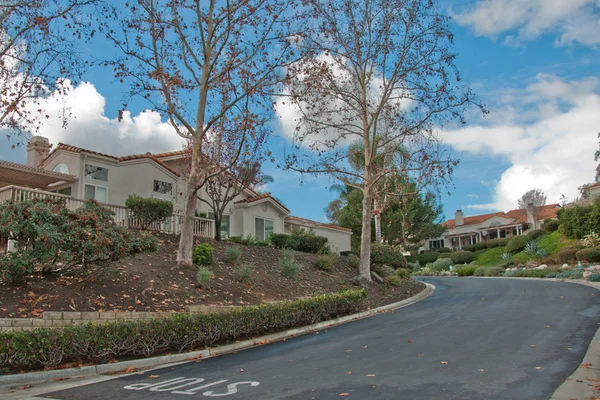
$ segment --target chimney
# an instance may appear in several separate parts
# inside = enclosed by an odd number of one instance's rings
[[[48,138],[41,136],[33,136],[27,146],[27,165],[35,167],[39,167],[42,161],[48,156],[50,151],[50,147]]]
[[[456,226],[460,226],[464,225],[464,215],[462,211],[460,209],[455,212],[455,224]]]

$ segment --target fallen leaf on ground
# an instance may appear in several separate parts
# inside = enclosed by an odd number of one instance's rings
[[[446,365],[449,363],[446,361],[442,361],[441,363],[442,365]]]
[[[244,372],[244,369],[240,369],[239,372],[242,373]]]
[[[598,379],[586,377],[586,380],[593,382],[598,382]]]
[[[343,396],[344,397],[349,396],[349,393],[340,393],[339,396]]]
[[[592,363],[585,363],[581,365],[581,368],[585,368],[586,369],[591,367]]]
[[[484,372],[484,369],[479,369],[479,372]]]
[[[419,358],[420,357],[424,355],[421,353],[418,354]]]
[[[536,348],[536,345],[532,345],[529,347],[533,348]]]
[[[569,351],[571,351],[573,349],[569,347],[569,348],[566,349]]]
[[[373,374],[368,374],[365,376],[370,377],[374,377],[377,375]]]
[[[131,367],[128,367],[121,372],[127,373],[131,373],[136,371],[136,369],[135,368],[130,366]]]
[[[149,375],[149,378],[152,379],[157,379],[161,376],[157,375]]]
[[[535,369],[538,370],[540,370],[544,368],[540,366],[536,366]]]
[[[26,385],[20,386],[16,389],[20,390],[23,390],[31,388],[33,386],[30,384]]]

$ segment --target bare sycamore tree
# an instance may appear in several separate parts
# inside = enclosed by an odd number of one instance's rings
[[[67,77],[72,81],[80,76],[85,66],[79,52],[81,46],[77,43],[94,35],[90,17],[93,7],[100,0],[2,0],[0,4],[0,129],[4,130],[9,138],[13,137],[25,139],[25,132],[36,130],[44,119],[48,117],[39,102],[53,95],[60,97],[70,87],[64,83]],[[67,111],[63,115],[63,124],[66,124]]]
[[[194,216],[197,204],[197,191],[207,182],[235,166],[241,155],[261,154],[268,134],[267,122],[272,111],[272,100],[268,93],[282,80],[281,71],[293,57],[292,42],[298,38],[290,33],[296,13],[294,0],[139,0],[127,4],[125,9],[112,10],[113,17],[120,21],[120,30],[114,29],[108,24],[105,28],[106,35],[122,50],[123,57],[106,63],[115,67],[116,77],[131,82],[131,94],[141,96],[149,102],[155,110],[168,119],[178,135],[191,141],[191,164],[183,200],[184,217],[177,260],[179,264],[191,264]]]
[[[250,195],[255,194],[254,189],[273,180],[270,176],[264,174],[260,171],[261,163],[257,161],[252,161],[246,160],[243,162],[238,162],[238,164],[224,173],[211,177],[203,187],[208,197],[207,199],[198,196],[199,200],[208,205],[213,212],[215,223],[215,238],[218,242],[222,239],[221,234],[221,230],[224,214],[228,207],[231,207],[234,199],[246,190]]]
[[[523,194],[519,200],[518,198],[518,209],[528,209],[530,203],[534,207],[542,206],[546,204],[547,197],[543,191],[539,189],[532,189]]]
[[[435,0],[322,0],[314,2],[312,30],[299,45],[310,55],[289,68],[288,104],[279,103],[278,108],[288,107],[296,113],[296,151],[286,154],[285,166],[301,172],[330,174],[345,184],[357,187],[363,192],[360,276],[370,281],[371,221],[374,211],[374,200],[383,193],[377,190],[380,181],[390,174],[409,177],[420,188],[447,182],[457,162],[445,149],[435,130],[452,120],[464,124],[464,110],[473,103],[471,90],[462,84],[454,62],[453,37],[448,25],[448,18],[441,14]],[[363,143],[364,166],[360,172],[348,164],[347,145],[357,140]],[[313,150],[308,154],[302,151],[302,145]],[[377,159],[386,159],[378,167]]]

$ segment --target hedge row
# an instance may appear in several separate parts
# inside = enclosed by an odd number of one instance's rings
[[[584,262],[600,262],[600,247],[591,247],[593,248],[588,248],[582,249],[576,252],[576,256],[579,261]]]
[[[102,363],[121,357],[143,356],[147,357],[159,352],[174,351],[180,352],[251,337],[299,326],[311,324],[356,312],[360,309],[366,296],[366,290],[346,290],[340,292],[291,301],[241,308],[222,314],[178,314],[160,319],[115,321],[99,325],[94,324],[70,326],[59,329],[44,328],[28,331],[0,333],[0,369],[18,370],[25,368],[33,369],[53,367],[66,362]]]
[[[302,231],[294,231],[291,235],[285,234],[271,234],[270,241],[273,246],[280,249],[289,249],[309,253],[315,253],[326,252],[328,238],[327,238],[310,233],[306,233]]]

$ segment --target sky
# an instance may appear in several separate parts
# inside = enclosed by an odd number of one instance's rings
[[[450,187],[439,192],[445,218],[453,218],[456,209],[462,209],[467,216],[516,208],[518,198],[528,190],[536,188],[545,191],[549,203],[559,203],[563,195],[570,201],[577,196],[579,186],[593,181],[597,164],[594,160],[600,129],[600,0],[440,0],[441,7],[452,16],[457,63],[463,79],[470,84],[490,113],[483,117],[474,111],[467,116],[468,124],[463,128],[441,130],[440,135],[461,160]],[[111,71],[97,68],[86,73],[83,82],[72,88],[66,101],[72,115],[65,129],[57,116],[62,108],[61,102],[51,97],[45,104],[51,115],[39,132],[54,144],[62,142],[109,154],[120,155],[179,150],[182,142],[169,125],[143,103],[132,103],[120,123],[116,119],[126,89],[113,78]],[[328,187],[335,182],[326,177],[316,178],[283,171],[270,164],[265,164],[262,169],[275,179],[265,189],[284,202],[294,215],[325,222],[325,206],[337,196]],[[25,146],[12,146],[17,143],[0,136],[0,159],[25,163]],[[271,142],[275,156],[282,154],[290,134],[290,125],[281,120],[273,125],[274,138]],[[90,51],[103,53],[105,57],[116,50],[91,44]]]

